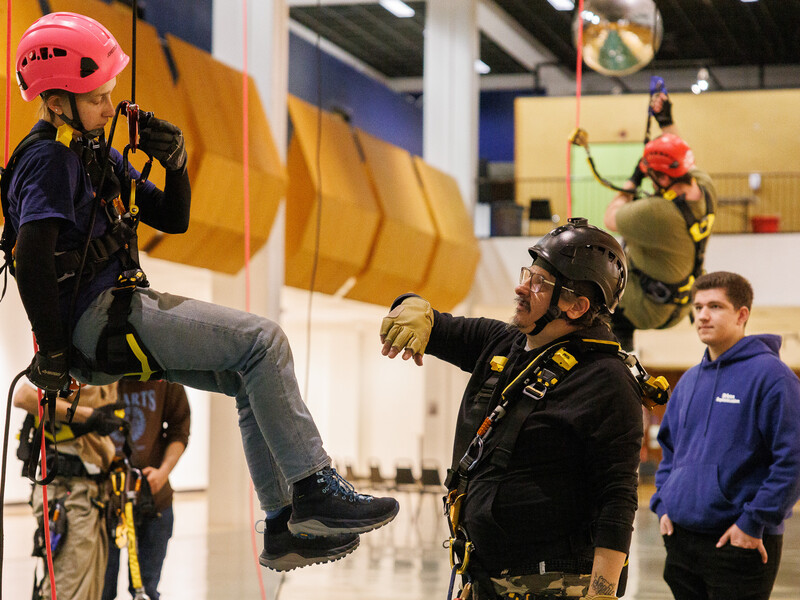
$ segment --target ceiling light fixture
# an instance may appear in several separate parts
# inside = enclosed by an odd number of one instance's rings
[[[574,0],[547,0],[556,10],[563,11],[569,11],[574,9]]]
[[[474,65],[475,71],[482,75],[487,74],[492,70],[486,63],[479,59],[476,59]]]
[[[379,4],[398,18],[409,18],[415,16],[415,10],[400,0],[379,0]]]
[[[709,89],[709,84],[708,80],[710,75],[706,68],[700,68],[697,75],[697,82],[691,85],[691,91],[696,95],[706,91]]]

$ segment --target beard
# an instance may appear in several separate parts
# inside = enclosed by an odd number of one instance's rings
[[[519,331],[523,333],[532,328],[531,324],[526,324],[519,311],[521,310],[530,314],[530,302],[523,297],[519,295],[515,297],[515,302],[517,305],[517,311],[511,316],[506,324],[507,329]]]

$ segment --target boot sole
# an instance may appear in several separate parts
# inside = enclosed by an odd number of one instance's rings
[[[296,568],[300,568],[317,564],[323,564],[336,561],[341,559],[355,551],[359,545],[360,539],[356,538],[349,544],[344,546],[334,553],[329,555],[308,557],[298,553],[291,553],[275,558],[265,558],[263,555],[259,557],[259,563],[266,568],[276,571],[283,572],[290,571]]]
[[[319,536],[328,536],[338,534],[353,533],[357,534],[367,532],[381,527],[392,521],[398,513],[400,504],[396,504],[392,512],[386,515],[382,520],[367,524],[350,525],[343,521],[334,519],[327,519],[325,522],[315,518],[311,518],[294,522],[290,519],[288,526],[290,532],[295,535],[304,533]]]

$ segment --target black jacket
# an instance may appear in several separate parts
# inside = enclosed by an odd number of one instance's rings
[[[475,552],[484,568],[491,572],[526,570],[526,566],[546,559],[581,556],[591,560],[595,545],[628,553],[637,505],[637,472],[642,436],[642,418],[639,388],[627,367],[614,355],[596,352],[577,353],[578,363],[531,411],[523,422],[507,467],[493,465],[491,453],[507,422],[501,421],[487,444],[484,456],[470,475],[466,498],[462,506],[462,522],[475,546]],[[436,312],[431,337],[426,352],[472,373],[460,406],[453,457],[457,465],[483,419],[499,401],[501,392],[543,349],[525,351],[526,336],[500,321],[458,317]],[[577,332],[569,337],[614,340],[607,327],[601,326]],[[495,355],[509,358],[494,387],[490,362]]]

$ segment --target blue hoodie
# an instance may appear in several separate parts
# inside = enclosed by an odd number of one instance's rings
[[[764,533],[780,534],[795,502],[800,498],[800,379],[778,358],[781,339],[778,335],[755,335],[744,337],[714,361],[710,360],[707,349],[701,363],[687,371],[677,384],[667,407],[658,436],[664,454],[655,478],[657,490],[651,500],[651,509],[661,517],[666,513],[673,522],[689,530],[721,534],[734,524],[751,537],[761,538]]]

